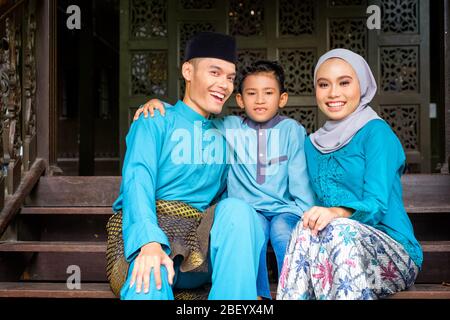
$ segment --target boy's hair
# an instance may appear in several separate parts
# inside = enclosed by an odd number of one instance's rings
[[[253,75],[260,73],[272,73],[277,81],[279,85],[280,93],[286,92],[285,85],[284,86],[285,78],[284,71],[281,65],[276,61],[262,60],[258,60],[243,70],[241,74],[238,86],[238,93],[242,94],[244,81],[248,76]]]

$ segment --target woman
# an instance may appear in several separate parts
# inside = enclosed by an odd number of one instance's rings
[[[277,299],[376,299],[406,289],[414,283],[422,263],[423,256],[421,248],[414,236],[412,225],[402,203],[401,176],[404,170],[405,156],[400,142],[389,126],[373,110],[368,104],[376,94],[377,86],[369,66],[361,56],[344,49],[334,49],[319,58],[314,74],[314,82],[318,106],[328,119],[324,126],[310,136],[305,143],[308,171],[313,189],[317,195],[318,205],[307,211],[293,232],[286,254],[278,286]]]

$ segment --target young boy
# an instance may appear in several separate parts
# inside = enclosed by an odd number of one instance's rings
[[[248,203],[258,212],[265,237],[265,242],[260,259],[257,284],[258,296],[271,299],[266,260],[266,252],[269,239],[276,255],[278,270],[280,272],[291,232],[305,211],[314,205],[314,195],[309,183],[304,148],[306,132],[302,125],[287,117],[279,115],[279,109],[286,105],[288,98],[284,85],[284,73],[282,67],[277,63],[265,60],[256,62],[243,72],[236,97],[239,107],[245,109],[246,117],[231,116],[213,120],[213,124],[225,137],[234,157],[231,162],[227,183],[227,191],[228,197],[238,198]],[[152,99],[145,107],[138,110],[137,115],[148,110],[153,111],[152,104],[162,111],[161,104]]]

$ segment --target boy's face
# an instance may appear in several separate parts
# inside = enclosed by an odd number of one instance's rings
[[[267,122],[275,116],[279,108],[283,108],[286,104],[288,99],[288,94],[286,93],[281,94],[278,82],[273,74],[268,72],[260,72],[262,73],[253,74],[246,77],[242,86],[242,94],[237,94],[236,99],[239,106],[244,109],[248,117],[254,121],[262,123]]]
[[[235,65],[227,61],[214,58],[197,58],[183,64],[182,72],[186,82],[186,89],[185,96],[183,101],[200,114],[206,117],[211,113],[216,114],[220,113],[224,104],[234,90],[234,80],[236,73]]]
[[[317,103],[322,112],[331,120],[339,120],[343,119],[356,110],[360,101],[360,87],[358,78],[353,68],[344,60],[336,58],[332,58],[324,62],[317,71],[316,78],[316,97]]]

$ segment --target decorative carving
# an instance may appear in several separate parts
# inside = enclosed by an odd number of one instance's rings
[[[182,0],[181,3],[181,8],[187,10],[209,10],[214,8],[216,4],[216,0]]]
[[[35,160],[36,154],[36,115],[35,111],[36,97],[36,72],[35,49],[36,24],[34,12],[34,8],[30,6],[31,7],[27,7],[25,18],[26,24],[26,44],[24,47],[24,77],[23,82],[24,98],[25,102],[24,107],[24,120],[23,118],[25,132],[24,143],[24,170],[27,171]]]
[[[418,0],[382,0],[382,32],[387,33],[418,33]]]
[[[383,91],[392,91],[399,92],[408,91],[419,92],[419,76],[418,72],[419,68],[419,62],[418,47],[408,47],[380,47],[381,87]]]
[[[264,36],[264,0],[258,0],[248,1],[240,0],[230,0],[228,17],[229,17],[230,34],[234,36]]]
[[[279,22],[280,34],[283,36],[291,36],[310,35],[315,33],[315,5],[314,1],[310,0],[295,1],[289,0],[280,0],[279,11]]]
[[[238,50],[238,60],[236,66],[236,68],[238,75],[247,68],[254,62],[259,60],[266,59],[267,55],[267,53],[265,49],[244,49],[242,50]],[[241,81],[239,75],[237,78],[236,76],[235,91],[237,92],[238,83],[236,82]]]
[[[306,130],[308,134],[310,134],[317,130],[317,107],[299,107],[287,106],[281,110],[281,114],[294,119],[303,125]]]
[[[131,12],[130,16],[131,38],[157,38],[166,37],[168,33],[167,6],[167,0],[132,0],[130,10]]]
[[[313,77],[314,65],[317,60],[315,50],[311,49],[279,49],[279,59],[284,68],[286,76],[286,84],[287,90],[290,95],[313,95]]]
[[[143,95],[147,97],[152,96],[167,96],[168,92],[168,55],[166,50],[154,50],[150,51],[133,52],[131,59],[131,91],[132,95]]]
[[[357,53],[366,58],[367,56],[367,30],[365,22],[365,19],[361,19],[330,19],[330,33],[330,49],[339,48],[344,48],[349,49]]]
[[[7,50],[4,50],[3,57],[4,71],[7,75],[6,93],[2,98],[4,105],[2,109],[3,123],[3,162],[7,167],[7,181],[8,193],[13,194],[20,183],[21,173],[20,175],[21,163],[21,149],[22,145],[20,115],[22,102],[20,97],[22,97],[20,75],[20,67],[21,39],[20,26],[16,24],[15,16],[13,14],[12,19],[8,17],[5,21]]]
[[[419,105],[385,105],[380,107],[380,116],[388,122],[404,146],[405,150],[419,150]]]

